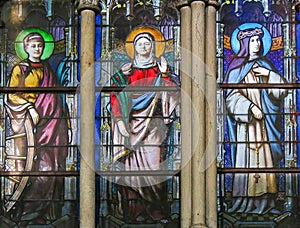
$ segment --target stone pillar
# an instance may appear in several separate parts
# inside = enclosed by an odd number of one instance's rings
[[[180,36],[181,48],[181,57],[182,59],[180,67],[181,85],[181,117],[182,140],[181,144],[182,158],[181,162],[182,166],[181,171],[181,228],[189,228],[191,225],[192,210],[191,189],[192,188],[191,181],[191,161],[190,161],[192,153],[191,142],[191,130],[192,126],[191,107],[191,86],[192,82],[191,77],[191,63],[192,59],[191,52],[191,31],[190,27],[191,23],[191,8],[187,1],[181,1],[178,7],[180,11],[181,21],[181,32]]]
[[[216,64],[216,11],[219,6],[218,2],[213,0],[209,0],[207,5],[206,12],[206,53],[205,57],[206,67],[206,97],[207,101],[206,106],[206,207],[206,225],[209,227],[217,227],[217,180],[216,157],[217,156],[216,149],[217,142],[216,127],[216,83],[217,77]]]
[[[193,152],[192,161],[192,223],[191,227],[194,228],[206,227],[205,222],[205,200],[206,196],[205,187],[205,64],[204,66],[205,58],[205,1],[191,1],[192,19],[191,29],[192,33],[192,60],[191,64],[192,68],[192,118],[193,122],[192,127],[192,154]]]
[[[95,227],[95,186],[94,153],[94,137],[95,115],[94,111],[95,107],[95,87],[94,64],[95,60],[94,58],[95,24],[95,10],[98,10],[97,5],[97,0],[81,0],[78,9],[81,14],[81,32],[80,55],[80,73],[81,77],[80,88],[80,157],[81,155],[80,164],[80,227],[86,227],[91,228]]]

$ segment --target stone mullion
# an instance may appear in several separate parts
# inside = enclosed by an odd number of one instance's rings
[[[206,68],[206,113],[206,174],[206,223],[207,227],[217,227],[217,177],[216,160],[217,154],[216,147],[217,143],[216,124],[216,95],[217,93],[216,88],[217,72],[216,65],[217,67],[216,56],[216,11],[219,6],[218,1],[209,1],[206,8],[206,54],[205,56]]]
[[[205,222],[205,200],[206,196],[205,187],[205,68],[204,64],[205,60],[205,1],[191,1],[192,17],[192,23],[191,27],[192,35],[192,87],[192,116],[193,120],[192,129],[192,192],[192,223],[191,227],[194,228],[206,227]]]
[[[180,31],[181,55],[180,76],[181,74],[181,121],[182,137],[181,144],[182,158],[181,165],[182,163],[181,178],[181,228],[188,228],[191,226],[192,208],[191,190],[192,186],[191,179],[191,160],[192,150],[191,131],[192,127],[191,104],[191,87],[192,83],[191,76],[191,63],[192,59],[191,52],[191,29],[189,29],[191,24],[191,8],[187,1],[183,1],[179,6],[181,19],[180,21],[181,27]]]
[[[95,114],[93,110],[95,109],[95,72],[94,68],[95,60],[94,56],[95,30],[95,10],[98,10],[97,4],[97,0],[81,0],[78,9],[81,14],[81,26],[80,61],[80,73],[81,77],[80,94],[80,163],[80,227],[87,227],[91,228],[95,227],[95,178],[94,159],[95,143],[94,138]]]

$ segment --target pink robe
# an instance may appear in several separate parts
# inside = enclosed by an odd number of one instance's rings
[[[11,120],[12,128],[15,134],[24,132],[23,124],[26,116],[28,119],[28,107],[33,105],[39,115],[40,119],[38,123],[35,127],[34,138],[35,136],[35,150],[36,156],[32,171],[54,171],[65,170],[65,161],[68,151],[68,113],[63,107],[61,94],[49,93],[40,93],[37,98],[34,104],[29,102],[24,104],[14,104],[7,100],[6,105],[6,109]],[[63,186],[63,178],[40,176],[38,177],[31,177],[27,186],[21,196],[21,200],[17,207],[18,212],[15,219],[27,220],[31,220],[44,215],[52,204],[51,200],[60,200],[61,193]],[[43,80],[39,83],[41,87],[53,87],[58,86],[58,82],[54,73],[51,69],[48,63],[44,62],[32,67],[38,68],[43,71]],[[22,71],[25,73],[29,66],[26,63],[22,65]],[[25,200],[38,200],[28,202]],[[21,218],[19,212],[23,212]]]

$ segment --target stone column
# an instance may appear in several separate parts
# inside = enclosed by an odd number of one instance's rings
[[[95,227],[95,186],[94,153],[94,136],[95,116],[94,112],[95,106],[95,87],[94,64],[95,60],[94,58],[95,24],[95,10],[98,10],[97,5],[97,0],[81,0],[78,9],[81,14],[81,32],[80,55],[80,73],[81,77],[80,88],[80,157],[81,155],[80,164],[80,227],[86,227],[91,228]]]
[[[192,161],[192,223],[191,227],[194,228],[206,227],[205,222],[205,200],[206,196],[205,187],[205,64],[204,66],[205,59],[205,1],[191,1],[192,17],[192,23],[191,27],[192,35],[192,60],[191,64],[192,68],[192,121],[193,119],[192,128],[192,154],[193,152]]]
[[[206,123],[206,207],[206,225],[209,227],[217,227],[217,181],[216,158],[217,155],[216,150],[217,139],[216,130],[216,82],[217,78],[216,63],[216,10],[219,6],[218,2],[213,0],[209,0],[207,5],[206,12],[206,53],[205,57],[206,67]]]
[[[181,171],[181,228],[189,228],[191,224],[192,211],[191,190],[191,161],[190,161],[192,153],[191,142],[191,128],[192,124],[191,107],[191,86],[192,82],[191,77],[191,63],[192,59],[191,52],[191,8],[187,1],[181,1],[178,7],[180,11],[181,31],[180,37],[181,47],[181,63],[180,67],[181,85],[181,120],[182,138],[181,147],[182,155],[181,162],[182,166]]]

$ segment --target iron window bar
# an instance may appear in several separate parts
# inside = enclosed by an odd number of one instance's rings
[[[217,168],[217,174],[235,173],[290,173],[300,173],[300,168]]]
[[[180,91],[180,88],[175,86],[122,86],[118,87],[112,86],[106,86],[102,87],[97,87],[94,89],[98,92],[129,92],[144,91],[148,91],[146,92],[153,91],[172,91],[177,92],[175,91]]]
[[[78,92],[78,87],[59,87],[55,86],[57,87],[0,87],[0,93],[6,94],[7,93],[15,93],[20,92],[29,93],[33,92],[42,93],[74,93]]]
[[[221,89],[233,88],[236,89],[240,88],[247,89],[251,88],[262,89],[274,88],[285,89],[298,89],[300,88],[300,84],[294,83],[246,83],[248,84],[242,83],[220,83],[218,84]]]
[[[95,170],[95,175],[100,176],[178,176],[180,172],[180,170],[168,171],[159,170],[155,171],[99,171]],[[80,176],[78,171],[0,171],[0,176],[4,177],[11,176],[63,176],[67,177],[72,176]]]
[[[169,177],[175,176],[179,176],[180,170],[169,171],[165,170],[146,171],[144,170],[138,171],[139,170],[135,171],[95,171],[97,176],[113,176],[111,177],[120,176],[171,176]]]
[[[1,177],[16,176],[62,176],[66,177],[75,176],[79,176],[79,171],[0,171],[0,175]]]
[[[80,86],[76,87],[74,86],[72,87],[0,87],[0,93],[9,93],[24,92],[28,93],[32,92],[47,93],[75,93],[80,92],[79,90]],[[109,86],[105,86],[103,87],[95,87],[95,92],[122,92],[148,91],[180,91],[180,87],[164,86],[145,86],[141,87],[127,86],[117,87]]]

